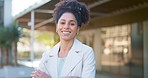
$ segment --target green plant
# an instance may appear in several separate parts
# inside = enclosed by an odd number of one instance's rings
[[[0,64],[1,62],[0,66],[7,65],[13,65],[11,64],[16,65],[17,63],[17,41],[18,43],[20,36],[21,38],[21,30],[22,28],[16,23],[14,23],[9,26],[2,26],[0,29],[0,45],[1,51],[0,52],[3,52],[0,54],[3,54],[0,59]]]
[[[15,23],[13,24],[10,25],[12,26],[2,27],[0,29],[0,47],[3,48],[7,48],[11,47],[11,45],[13,42],[17,42],[21,36],[21,30],[20,26],[19,26]]]

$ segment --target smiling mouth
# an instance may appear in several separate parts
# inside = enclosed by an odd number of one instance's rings
[[[66,31],[62,31],[63,34],[68,35],[72,32]]]

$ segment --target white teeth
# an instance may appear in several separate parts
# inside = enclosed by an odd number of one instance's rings
[[[63,32],[63,34],[70,34],[70,32]]]

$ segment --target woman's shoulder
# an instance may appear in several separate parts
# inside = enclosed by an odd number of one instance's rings
[[[51,53],[52,51],[53,53],[54,47],[51,48],[43,52],[43,54],[45,54],[46,55]]]
[[[43,55],[45,55],[54,54],[55,52],[55,50],[56,52],[59,47],[59,43],[57,44],[51,48],[45,51],[44,51]]]
[[[93,50],[92,47],[89,46],[83,43],[82,42],[82,47],[83,49],[88,51]]]
[[[89,46],[85,44],[78,40],[79,45],[81,45],[81,49],[84,50],[88,51],[89,50],[93,50],[92,47]]]
[[[50,53],[51,49],[44,51],[42,55],[43,56],[48,55]]]
[[[82,47],[81,48],[82,54],[83,52],[84,59],[89,58],[95,57],[94,56],[94,52],[93,48],[85,44],[81,43]]]

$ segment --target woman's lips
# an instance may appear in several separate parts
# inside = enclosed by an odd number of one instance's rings
[[[66,31],[62,31],[63,34],[68,35],[72,32]]]

